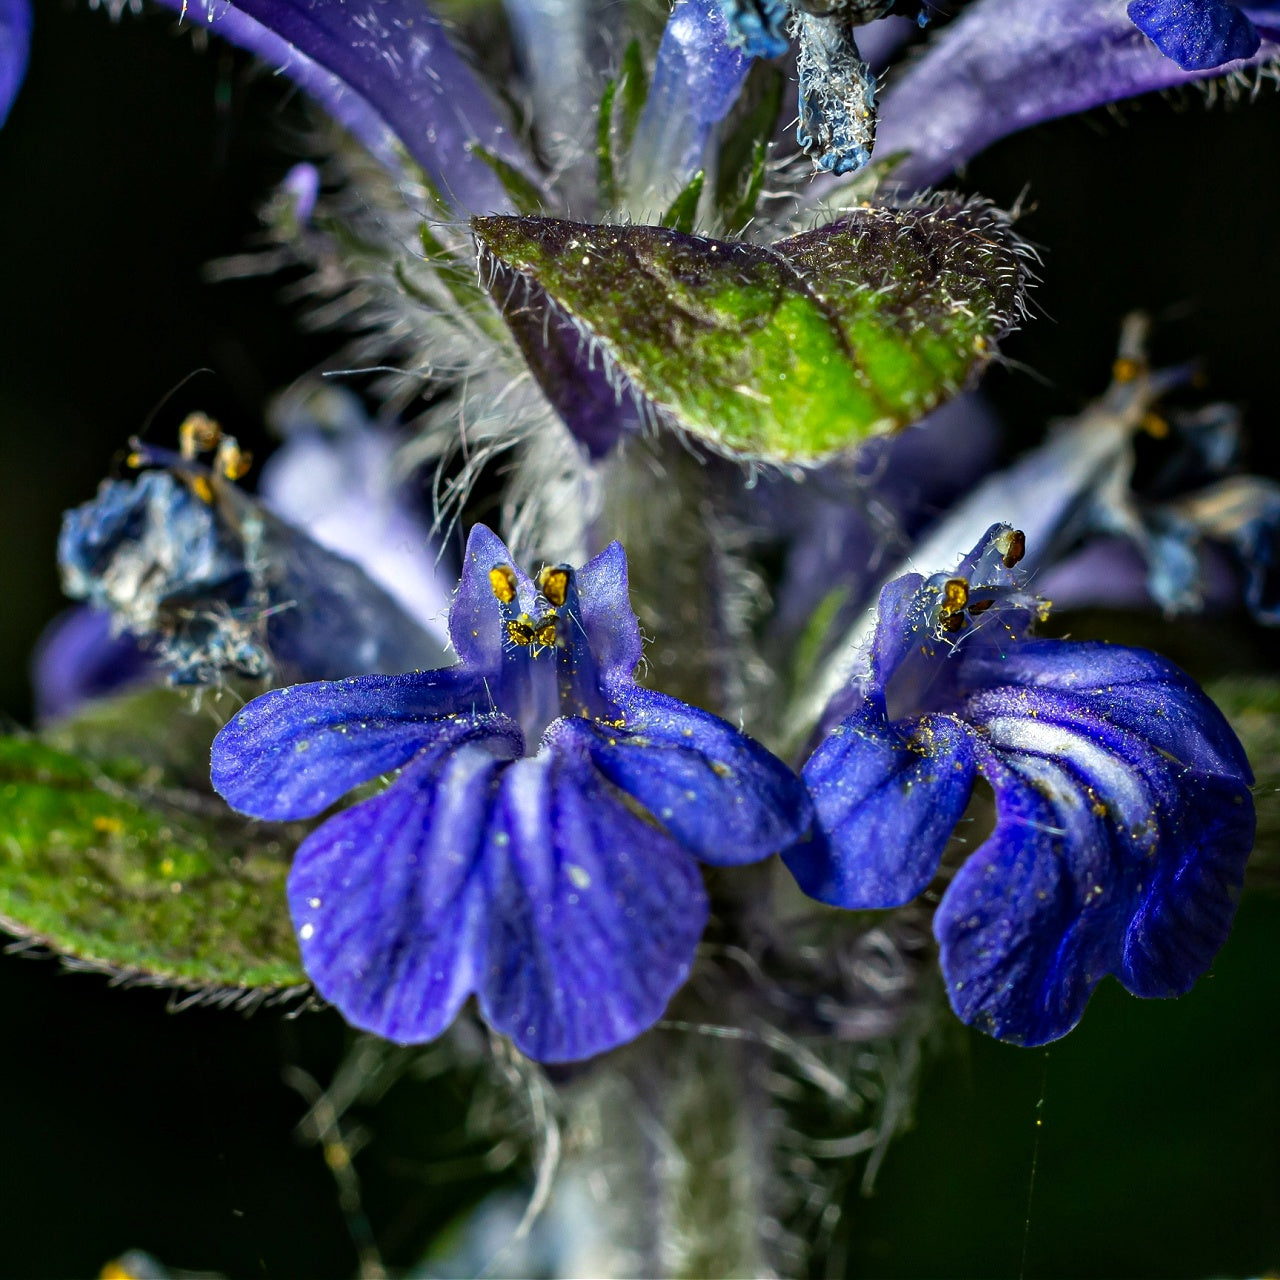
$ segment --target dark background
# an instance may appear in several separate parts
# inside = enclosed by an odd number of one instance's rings
[[[249,443],[259,442],[263,399],[328,354],[333,338],[301,335],[272,280],[205,285],[201,264],[241,248],[255,226],[252,210],[293,160],[280,140],[297,137],[305,114],[286,84],[217,45],[201,53],[164,15],[112,25],[103,14],[51,1],[39,4],[31,73],[0,139],[0,433],[0,600],[0,708],[21,722],[31,714],[25,667],[37,632],[60,606],[53,552],[61,510],[90,496],[117,449],[153,414],[151,436],[164,441],[187,410],[203,407]],[[913,1131],[891,1149],[873,1197],[850,1204],[851,1268],[859,1276],[1018,1275],[1026,1247],[1026,1276],[1243,1276],[1280,1268],[1279,894],[1260,878],[1212,975],[1179,1003],[1140,1002],[1104,983],[1079,1030],[1047,1051],[1018,1051],[956,1028],[929,1064]],[[143,1246],[170,1264],[249,1276],[346,1276],[356,1266],[334,1185],[318,1151],[292,1135],[304,1105],[281,1075],[291,1065],[327,1082],[348,1043],[336,1014],[166,1012],[165,996],[60,972],[55,963],[4,955],[0,967],[5,1052],[0,1057],[0,1276],[89,1276],[126,1247]],[[1023,232],[1045,250],[1037,319],[1006,346],[1015,366],[988,379],[1015,450],[1104,386],[1121,315],[1137,306],[1157,313],[1159,355],[1202,358],[1212,392],[1245,406],[1255,468],[1277,473],[1280,96],[1265,86],[1255,101],[1204,109],[1199,94],[1096,112],[1005,141],[974,165],[965,182],[1006,206],[1028,193]],[[375,1140],[358,1162],[375,1231],[393,1263],[410,1263],[426,1232],[484,1189],[475,1178],[424,1180],[420,1171],[447,1145],[460,1103],[457,1082],[399,1086],[365,1116]],[[1274,638],[1231,619],[1171,628],[1159,644],[1200,677],[1273,666]],[[1274,821],[1275,793],[1258,798]]]

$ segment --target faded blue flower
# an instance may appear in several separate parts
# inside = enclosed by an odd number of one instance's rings
[[[1254,831],[1251,773],[1240,744],[1217,709],[1181,671],[1152,652],[1099,643],[1036,640],[1030,631],[1044,604],[1026,592],[1015,566],[1022,554],[1022,534],[996,525],[954,572],[896,578],[881,593],[879,620],[863,670],[830,711],[830,730],[802,771],[813,798],[821,837],[786,855],[803,890],[823,901],[851,909],[905,904],[928,886],[980,773],[996,792],[996,829],[962,864],[943,896],[933,922],[949,997],[961,1019],[1005,1040],[1035,1045],[1062,1036],[1076,1024],[1096,983],[1110,973],[1140,997],[1184,994],[1207,967],[1228,934]]]
[[[895,6],[895,0],[720,0],[732,41],[753,57],[778,57],[787,51],[789,34],[796,39],[799,83],[797,141],[818,168],[839,175],[854,172],[870,162],[876,128],[875,73],[859,51],[854,28],[885,18]]]
[[[397,504],[384,474],[387,446],[371,430],[351,439],[344,467],[345,503],[332,494],[321,509],[307,512],[286,475],[306,443],[301,438],[285,448],[273,470],[282,506],[307,523],[322,525],[314,539],[255,500],[233,483],[247,463],[236,444],[206,417],[195,413],[183,423],[181,453],[134,444],[134,476],[104,481],[94,499],[64,514],[57,556],[65,593],[111,615],[113,631],[132,635],[165,666],[176,683],[211,683],[232,672],[249,677],[331,678],[356,672],[403,671],[444,660],[444,634],[438,623],[444,598],[399,569],[404,560],[430,563],[428,532]],[[324,449],[314,435],[307,452],[312,500],[324,490]],[[65,662],[47,673],[72,686],[77,681]],[[380,534],[387,545],[367,545]],[[208,463],[198,455],[216,449]]]
[[[1280,3],[1266,2],[1239,5],[1222,0],[1131,0],[1126,11],[1133,23],[1149,37],[1166,56],[1188,71],[1212,69],[1237,60],[1252,58],[1258,51],[1264,34],[1273,41],[1280,35]]]
[[[442,1033],[472,992],[486,1021],[532,1057],[550,1061],[582,1059],[626,1042],[654,1023],[685,979],[708,912],[698,861],[729,866],[761,859],[805,836],[811,819],[805,789],[784,765],[721,719],[635,683],[632,673],[641,656],[639,629],[628,602],[625,552],[616,542],[579,570],[552,566],[530,581],[495,534],[479,525],[471,533],[449,627],[460,662],[451,668],[394,677],[367,677],[274,690],[251,702],[220,733],[213,748],[213,785],[240,811],[275,820],[315,816],[354,787],[400,769],[391,787],[331,817],[299,847],[287,887],[304,963],[316,986],[353,1024],[400,1042],[424,1042]]]

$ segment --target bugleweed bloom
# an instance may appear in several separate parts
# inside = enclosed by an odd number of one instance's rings
[[[356,1025],[403,1043],[429,1040],[444,1031],[473,991],[485,1020],[531,1056],[549,1062],[584,1058],[626,1042],[654,1023],[687,974],[708,913],[698,862],[730,866],[759,860],[805,836],[811,819],[804,788],[785,766],[723,720],[633,682],[641,640],[628,600],[625,554],[616,542],[580,570],[558,565],[529,580],[494,533],[477,525],[470,536],[449,627],[460,662],[452,668],[394,677],[368,677],[275,690],[252,701],[220,732],[213,749],[213,783],[236,809],[271,820],[315,816],[352,788],[393,770],[403,770],[391,787],[331,817],[300,845],[287,889],[305,966],[319,990]]]
[[[881,593],[879,621],[861,673],[828,713],[832,728],[803,769],[823,836],[786,856],[803,890],[823,901],[848,908],[891,907],[908,902],[928,886],[980,773],[995,791],[998,818],[992,835],[968,856],[946,889],[934,920],[949,997],[960,1018],[1006,1040],[1035,1045],[1062,1036],[1076,1024],[1097,981],[1112,973],[1135,995],[1181,995],[1204,972],[1228,934],[1254,831],[1251,773],[1240,744],[1217,709],[1180,670],[1152,652],[1100,643],[1036,640],[1030,631],[1046,605],[1026,591],[1016,566],[1024,547],[1021,533],[996,525],[952,573],[896,578]]]
[[[136,475],[104,481],[94,499],[64,514],[57,553],[65,592],[111,617],[112,634],[128,633],[165,666],[173,683],[214,684],[229,672],[253,678],[331,678],[356,672],[398,672],[444,660],[445,651],[438,618],[442,601],[423,584],[422,562],[430,564],[428,534],[397,507],[384,478],[360,472],[376,470],[377,438],[363,433],[345,471],[347,497],[361,505],[361,517],[344,519],[341,503],[329,501],[325,545],[263,506],[234,484],[248,464],[234,441],[203,415],[192,415],[183,423],[181,452],[156,449],[135,442],[130,459]],[[84,681],[77,668],[103,660],[84,645],[64,649],[62,663],[43,669],[44,679],[75,687]],[[410,553],[354,545],[352,524],[366,535],[410,539]],[[283,484],[292,449],[285,447],[276,466],[283,508],[300,506]],[[316,446],[310,450],[312,496],[317,496],[324,480],[316,465],[327,453]],[[404,559],[414,563],[416,572],[395,574]],[[59,701],[57,690],[45,690],[44,701]],[[101,688],[101,675],[88,683]]]

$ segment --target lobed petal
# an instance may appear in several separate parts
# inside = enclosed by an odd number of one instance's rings
[[[933,921],[940,948],[940,960],[952,1006],[962,1020],[998,1038],[1026,1045],[1041,1044],[1064,1035],[1078,1022],[1094,986],[1109,969],[1123,944],[1126,900],[1110,874],[1115,851],[1106,825],[1060,765],[1040,760],[1019,760],[1016,769],[989,755],[981,766],[997,791],[998,819],[994,834],[965,862],[948,888]],[[1090,893],[1096,882],[1103,892]]]
[[[631,683],[634,670],[641,658],[642,646],[639,625],[630,604],[628,570],[625,551],[619,542],[615,541],[575,573],[579,601],[580,617],[601,682],[611,690]]]
[[[44,723],[69,715],[86,702],[120,690],[147,677],[158,678],[159,672],[148,660],[135,638],[126,632],[113,634],[109,612],[85,606],[75,606],[60,613],[46,626],[37,641],[30,668],[37,722]]]
[[[335,815],[300,845],[286,887],[304,966],[321,995],[336,1005],[351,1024],[401,1043],[423,1042],[443,1033],[477,983],[485,958],[486,893],[479,865],[485,842],[485,822],[503,763],[480,746],[451,744],[422,753],[385,792]]]
[[[1218,711],[1176,667],[1153,654],[1101,645],[1032,641],[1011,655],[1006,675],[1022,682],[979,690],[970,698],[968,714],[982,736],[978,764],[995,789],[1000,816],[995,834],[960,870],[934,920],[945,973],[957,1013],[1001,1038],[1035,1044],[1064,1035],[1077,1021],[1096,982],[1111,972],[1137,996],[1172,995],[1188,991],[1227,938],[1253,835],[1252,778],[1241,749]]]
[[[758,861],[807,837],[813,817],[804,785],[781,761],[722,719],[663,694],[634,686],[611,694],[625,721],[619,727],[574,720],[558,721],[554,732],[581,744],[605,778],[644,806],[684,848],[711,865],[736,865]]]
[[[945,845],[968,804],[974,778],[973,754],[967,730],[955,720],[941,716],[928,717],[914,725],[896,726],[887,722],[881,699],[873,699],[858,713],[845,718],[826,738],[805,765],[802,775],[812,796],[820,838],[784,854],[784,860],[804,892],[821,901],[848,909],[902,906],[923,891],[936,873]]]
[[[437,742],[486,735],[506,744],[511,755],[524,749],[518,728],[503,716],[491,714],[483,676],[460,667],[396,676],[375,675],[277,688],[252,700],[228,722],[213,741],[211,775],[214,788],[237,810],[267,820],[292,820],[316,815],[354,787],[402,766],[421,750]]]
[[[686,979],[709,909],[694,858],[664,831],[636,815],[575,746],[561,740],[532,760],[520,760],[505,771],[488,820],[483,866],[488,898],[487,950],[477,992],[486,1021],[539,1061],[571,1061],[595,1055],[635,1038],[660,1018],[670,998]]]

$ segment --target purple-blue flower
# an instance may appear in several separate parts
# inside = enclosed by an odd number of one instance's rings
[[[952,573],[902,576],[885,587],[865,668],[830,712],[831,729],[802,771],[814,801],[820,837],[786,855],[803,890],[822,901],[849,908],[891,907],[907,902],[928,886],[980,773],[996,792],[995,830],[963,863],[946,889],[933,922],[949,997],[960,1018],[1002,1039],[1034,1045],[1060,1037],[1076,1024],[1097,981],[1112,973],[1136,996],[1181,995],[1204,972],[1228,934],[1254,833],[1251,773],[1242,748],[1220,713],[1184,673],[1152,652],[1100,643],[1037,640],[1030,633],[1045,604],[1025,591],[1015,566],[1022,554],[1022,534],[997,524]]]
[[[1254,57],[1260,47],[1264,31],[1269,39],[1275,39],[1280,32],[1280,3],[1268,2],[1240,5],[1221,0],[1131,0],[1126,10],[1131,21],[1149,37],[1166,56],[1188,71],[1209,70],[1233,61]]]
[[[686,977],[709,909],[697,862],[731,866],[759,860],[806,836],[812,815],[802,783],[764,749],[717,717],[634,683],[641,636],[628,599],[625,553],[617,542],[580,569],[554,566],[529,579],[494,533],[478,525],[471,534],[449,623],[458,665],[404,676],[373,676],[273,690],[247,705],[219,734],[213,747],[213,784],[237,810],[274,820],[314,817],[355,787],[399,769],[391,786],[331,817],[299,847],[287,889],[305,967],[318,988],[354,1024],[398,1042],[421,1042],[441,1034],[472,992],[486,1021],[532,1057],[553,1062],[585,1058],[630,1040],[655,1022]]]

